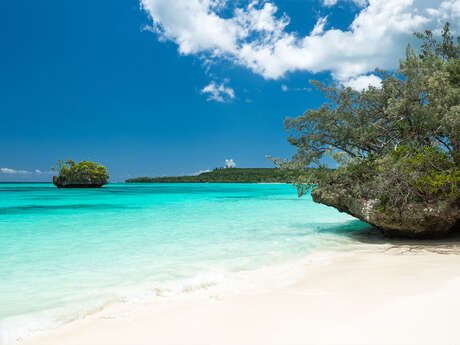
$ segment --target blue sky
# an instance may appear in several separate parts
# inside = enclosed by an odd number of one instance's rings
[[[287,157],[294,151],[287,143],[283,123],[284,117],[301,115],[306,109],[319,106],[324,98],[308,84],[310,79],[340,82],[358,89],[380,82],[371,72],[377,67],[394,69],[411,32],[428,27],[438,29],[444,20],[460,23],[460,0],[431,1],[387,0],[284,0],[262,1],[186,0],[115,0],[108,2],[83,0],[76,2],[51,0],[35,1],[16,0],[0,2],[0,181],[50,180],[49,169],[58,159],[93,160],[106,164],[114,182],[137,176],[155,176],[189,174],[223,165],[231,157],[239,167],[271,167],[264,155]]]

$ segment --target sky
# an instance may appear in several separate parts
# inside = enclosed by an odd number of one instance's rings
[[[105,164],[114,182],[132,177],[192,174],[225,165],[231,160],[236,167],[271,167],[266,155],[288,157],[295,151],[287,142],[283,122],[287,116],[297,116],[324,103],[324,97],[310,85],[309,80],[338,83],[361,90],[369,85],[380,86],[380,77],[374,73],[376,68],[395,69],[407,43],[413,40],[412,32],[430,28],[437,34],[445,21],[452,22],[454,32],[460,33],[460,0],[269,0],[265,1],[221,0],[158,0],[66,1],[58,0],[36,1],[0,1],[0,181],[50,181],[50,169],[58,159],[91,160]]]

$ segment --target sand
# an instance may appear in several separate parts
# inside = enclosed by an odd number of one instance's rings
[[[276,270],[254,273],[252,281],[259,282],[251,288],[232,293],[214,292],[188,298],[162,298],[144,303],[115,305],[82,319],[63,326],[45,335],[36,336],[24,343],[33,345],[132,344],[168,344],[172,345],[193,344],[283,344],[460,344],[460,252],[458,245],[442,244],[431,245],[395,244],[365,245],[351,252],[323,254],[320,260],[306,260],[299,262],[291,272],[281,267]],[[295,275],[296,279],[285,279]]]

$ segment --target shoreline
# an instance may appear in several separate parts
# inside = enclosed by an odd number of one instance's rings
[[[460,244],[456,242],[413,242],[391,243],[386,242],[378,244],[361,244],[358,248],[348,252],[331,252],[312,255],[297,263],[244,273],[251,281],[250,287],[238,290],[230,286],[227,292],[213,285],[202,291],[175,299],[165,298],[133,304],[128,303],[113,305],[101,311],[60,327],[46,334],[33,337],[23,343],[33,345],[66,345],[95,343],[101,344],[284,344],[442,344],[460,342],[456,324],[455,310],[460,309],[460,301],[457,297],[460,286]]]

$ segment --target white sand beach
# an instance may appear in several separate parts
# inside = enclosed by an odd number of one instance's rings
[[[105,345],[132,344],[195,344],[395,344],[460,344],[460,332],[458,328],[460,304],[460,248],[458,242],[435,243],[431,244],[364,244],[361,249],[345,253],[330,253],[320,258],[304,260],[289,272],[281,267],[276,270],[263,270],[254,274],[255,287],[230,294],[209,288],[206,294],[189,298],[162,298],[146,303],[117,305],[61,327],[47,334],[30,339],[24,343],[32,345],[70,345],[93,344]],[[289,273],[298,277],[286,284],[277,284],[278,277],[283,281]]]

